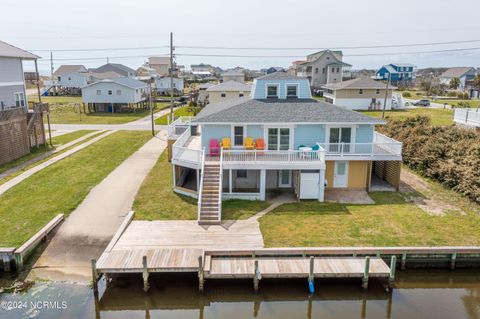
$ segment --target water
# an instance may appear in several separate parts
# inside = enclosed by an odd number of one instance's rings
[[[392,293],[388,293],[381,282],[371,281],[368,291],[364,293],[359,280],[348,280],[336,281],[316,280],[316,294],[309,295],[306,280],[271,281],[261,280],[259,293],[254,294],[252,281],[207,281],[204,294],[198,293],[197,281],[194,276],[181,276],[161,275],[151,276],[151,289],[147,294],[143,292],[141,276],[119,277],[106,291],[100,290],[100,299],[97,303],[91,290],[88,286],[68,284],[37,283],[25,293],[13,294],[4,293],[0,297],[3,306],[8,303],[26,307],[22,309],[0,309],[0,318],[46,318],[50,319],[65,318],[183,318],[263,318],[267,319],[300,318],[453,318],[480,318],[480,273],[476,271],[410,271],[398,272],[396,286]],[[54,302],[49,304],[42,304],[46,301]]]

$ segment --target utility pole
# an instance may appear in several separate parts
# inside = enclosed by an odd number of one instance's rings
[[[385,96],[384,101],[382,113],[382,119],[386,118],[385,117],[385,112],[386,106],[388,95],[389,84],[390,82],[391,73],[389,73],[388,80],[387,80]]]
[[[50,55],[51,69],[51,83],[55,93],[56,93],[56,89],[54,83],[54,79],[53,72],[54,74],[53,58],[53,53],[52,51]]]
[[[172,123],[174,119],[173,107],[174,109],[174,98],[173,85],[174,81],[173,80],[174,64],[173,59],[173,34],[171,31],[170,36],[170,73],[169,71],[170,79],[171,98],[170,111],[170,119]]]
[[[149,85],[149,100],[151,115],[151,131],[153,137],[155,135],[154,126],[154,115],[152,99],[152,84],[153,78],[150,78]]]

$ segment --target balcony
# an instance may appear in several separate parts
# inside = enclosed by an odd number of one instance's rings
[[[474,127],[480,128],[480,111],[478,108],[474,109],[473,108],[469,109],[466,109],[456,108],[454,112],[454,121],[459,124]]]

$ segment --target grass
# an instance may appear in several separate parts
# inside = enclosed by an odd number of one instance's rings
[[[137,195],[133,205],[136,219],[145,220],[197,220],[197,200],[174,192],[173,187],[172,167],[168,160],[166,150],[160,157],[154,167],[144,181]],[[244,219],[247,218],[264,209],[270,205],[266,202],[258,201],[231,200],[223,202],[222,209],[222,220]]]
[[[186,106],[176,109],[174,112],[175,117],[184,116],[193,116],[194,114],[188,109],[191,109],[187,106]],[[170,115],[171,114],[167,114],[163,116],[156,119],[155,122],[158,125],[167,125],[168,123],[168,119]]]
[[[475,108],[480,107],[480,100],[477,99],[473,100],[447,100],[443,99],[445,100],[433,100],[433,102],[441,104],[447,103],[448,105],[457,107],[459,103],[468,103],[470,106],[470,108]]]
[[[442,126],[453,125],[453,110],[449,109],[423,108],[416,108],[414,109],[392,110],[386,111],[385,116],[397,119],[403,120],[409,117],[412,117],[418,115],[426,115],[430,117],[432,122],[432,125],[437,126]],[[379,118],[383,115],[381,111],[360,111],[364,114]]]
[[[45,146],[41,145],[38,149],[36,148],[32,148],[30,153],[15,160],[2,165],[0,165],[0,174],[12,168],[22,164],[31,160],[53,149],[49,145]],[[63,145],[94,131],[92,130],[80,130],[76,131],[55,137],[52,137],[52,144],[56,147]],[[48,139],[48,132],[47,137]]]
[[[414,204],[407,201],[405,195],[400,193],[379,192],[369,194],[377,203],[372,205],[354,205],[331,203],[306,202],[287,204],[282,205],[260,219],[260,226],[264,239],[266,247],[305,246],[429,246],[452,245],[480,245],[480,214],[473,212],[462,213],[453,211],[441,216],[429,215]]]
[[[137,120],[150,114],[150,110],[139,110],[134,113],[105,113],[101,112],[91,113],[80,113],[79,111],[82,106],[82,101],[81,97],[73,96],[52,96],[48,97],[42,97],[42,102],[48,102],[50,106],[50,119],[52,124],[122,124]],[[157,103],[157,110],[164,108],[168,103]],[[36,96],[32,96],[29,100],[35,100]]]
[[[19,246],[55,216],[61,213],[68,215],[79,205],[93,187],[101,181],[115,168],[147,141],[151,138],[149,132],[136,132],[122,131],[117,132],[86,148],[46,168],[5,192],[0,198],[0,247],[14,247]]]

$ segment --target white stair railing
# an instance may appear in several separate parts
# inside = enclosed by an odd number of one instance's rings
[[[198,202],[197,200],[198,211],[197,222],[199,222],[201,217],[202,199],[203,182],[204,178],[205,158],[205,148],[203,148],[201,158],[201,170],[200,183],[198,191]]]
[[[222,209],[222,191],[223,171],[223,148],[220,148],[220,153],[219,170],[219,180],[218,199],[218,219],[219,223],[221,221]]]

